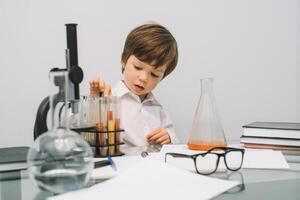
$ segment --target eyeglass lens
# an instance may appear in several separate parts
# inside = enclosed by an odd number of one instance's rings
[[[215,171],[217,167],[218,157],[216,154],[207,153],[209,154],[205,154],[204,156],[200,155],[196,157],[196,166],[199,173],[205,174],[209,174]]]
[[[241,167],[243,158],[243,153],[240,151],[230,151],[225,154],[225,162],[227,166],[227,167],[229,170],[233,170],[233,171],[237,170]]]
[[[228,170],[230,170],[235,171],[241,168],[242,163],[243,159],[243,152],[238,150],[230,150],[224,153],[224,151],[219,151],[212,152],[202,155],[198,155],[196,158],[196,163],[197,171],[202,174],[209,174],[215,172],[219,166],[219,163],[223,162],[222,161],[222,156],[225,160],[225,164]]]

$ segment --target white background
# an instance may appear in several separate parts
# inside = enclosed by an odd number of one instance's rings
[[[224,130],[228,139],[238,139],[242,130],[241,125],[255,121],[281,121],[300,122],[300,71],[299,66],[300,58],[300,33],[299,0],[187,0],[183,1],[163,0],[140,1],[142,0],[120,1],[88,0],[84,1],[74,0],[0,0],[0,89],[1,93],[0,104],[0,147],[33,144],[33,128],[36,111],[41,100],[48,95],[48,70],[53,67],[65,67],[64,52],[66,45],[65,23],[77,23],[79,65],[83,68],[85,75],[81,88],[81,94],[88,94],[88,80],[100,73],[113,86],[121,77],[120,57],[126,36],[133,28],[145,22],[154,21],[166,26],[176,38],[179,46],[179,62],[176,70],[159,85],[154,92],[171,115],[181,142],[186,142],[190,131],[193,117],[200,94],[200,77],[214,77],[215,94]]]

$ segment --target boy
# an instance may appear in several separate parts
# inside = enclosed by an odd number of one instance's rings
[[[171,33],[164,27],[158,24],[144,24],[132,30],[126,38],[121,60],[123,79],[119,81],[112,91],[113,95],[117,96],[120,102],[121,110],[120,114],[122,126],[126,132],[124,138],[125,143],[132,146],[145,146],[149,144],[161,144],[177,143],[178,140],[174,131],[172,122],[160,103],[156,99],[151,91],[156,87],[159,82],[173,71],[177,65],[178,55],[177,43]],[[104,83],[99,77],[90,81],[90,86],[91,96],[97,96],[101,90],[106,95],[110,95],[110,86]]]

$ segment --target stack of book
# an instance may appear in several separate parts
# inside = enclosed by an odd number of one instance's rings
[[[300,123],[275,122],[255,122],[243,126],[243,132],[241,138],[241,143],[243,143],[245,147],[250,148],[259,148],[279,150],[290,152],[294,151],[300,153]]]
[[[0,148],[0,173],[4,171],[12,171],[26,169],[27,167],[26,159],[27,157],[27,153],[29,149],[29,147],[21,146],[19,147],[14,147]]]
[[[0,181],[7,180],[12,180],[19,179],[22,177],[27,177],[27,173],[21,173],[21,170],[23,170],[27,169],[27,164],[26,160],[29,147],[21,146],[17,147],[14,147],[0,148]]]

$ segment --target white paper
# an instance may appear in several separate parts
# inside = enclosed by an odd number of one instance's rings
[[[215,197],[239,184],[239,182],[222,180],[196,174],[175,167],[152,158],[145,158],[119,175],[102,183],[100,183],[90,188],[64,194],[49,198],[51,200],[81,200],[86,199],[90,200],[109,199],[113,200],[126,199],[137,200],[170,199],[174,200],[181,199],[209,199]]]
[[[119,157],[114,157],[112,158],[116,165],[117,169],[116,171],[109,165],[107,166],[94,169],[91,176],[94,179],[108,179],[118,175],[131,166],[139,161],[141,161],[143,158],[140,156],[123,156]],[[104,160],[107,158],[96,158],[95,161]]]
[[[243,168],[248,168],[267,169],[288,169],[290,168],[286,160],[283,155],[280,151],[267,150],[255,149],[246,149],[244,157],[244,161],[242,167]]]

